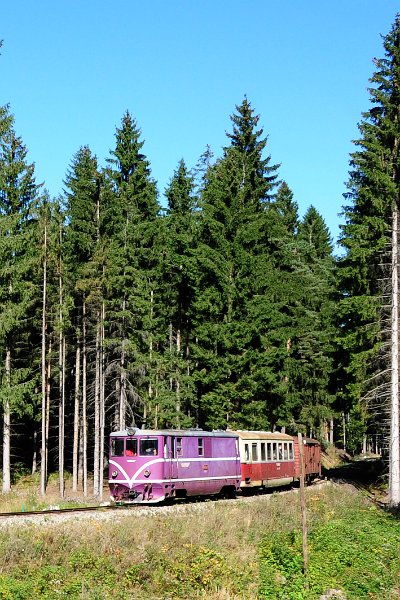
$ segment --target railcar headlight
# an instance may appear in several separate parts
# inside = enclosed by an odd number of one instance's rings
[[[112,478],[116,478],[118,474],[118,471],[116,470],[115,469],[112,473]]]
[[[151,473],[151,470],[147,469],[144,471],[144,476],[147,477],[149,477]]]

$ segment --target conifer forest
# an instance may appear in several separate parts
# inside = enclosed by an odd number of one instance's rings
[[[49,473],[59,472],[61,495],[65,473],[72,473],[74,486],[99,496],[102,491],[108,432],[128,427],[274,430],[313,435],[324,444],[335,443],[352,453],[385,451],[388,441],[391,383],[391,324],[393,320],[393,266],[397,273],[397,216],[400,188],[400,16],[383,41],[382,58],[374,59],[374,72],[370,84],[370,107],[360,107],[359,138],[350,157],[347,191],[343,201],[338,251],[323,217],[312,205],[300,217],[294,189],[279,175],[284,156],[270,156],[265,123],[271,116],[260,114],[247,96],[233,106],[226,145],[215,154],[207,147],[195,166],[179,161],[165,190],[159,190],[145,148],[145,135],[132,112],[126,111],[117,125],[108,156],[100,160],[88,146],[79,147],[66,167],[62,195],[54,199],[36,179],[34,164],[16,127],[11,105],[0,108],[0,401],[3,435],[1,450],[3,492],[10,491],[16,470],[40,471],[43,494]]]

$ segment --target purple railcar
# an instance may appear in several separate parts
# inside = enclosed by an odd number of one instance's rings
[[[125,430],[111,433],[110,438],[109,467],[109,484],[111,497],[114,501],[124,503],[156,503],[169,498],[223,494],[233,494],[240,489],[241,475],[238,436],[235,432],[192,430],[142,430],[134,428],[129,428]]]

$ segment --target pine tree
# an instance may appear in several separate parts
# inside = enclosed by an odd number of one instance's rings
[[[141,133],[134,119],[126,112],[122,120],[121,128],[117,128],[115,149],[110,152],[109,166],[106,171],[106,190],[104,196],[104,210],[103,221],[107,244],[106,269],[105,281],[107,297],[106,310],[109,385],[113,388],[108,391],[116,401],[115,426],[124,427],[126,418],[134,423],[138,417],[146,419],[149,406],[149,365],[152,353],[154,296],[156,295],[154,270],[156,265],[157,216],[159,211],[156,185],[151,175],[149,162],[141,151],[144,143],[140,138]]]
[[[350,203],[344,207],[345,223],[342,227],[341,243],[345,251],[340,267],[340,283],[343,296],[341,314],[342,346],[345,359],[343,369],[347,376],[343,397],[349,406],[357,404],[363,395],[370,400],[375,399],[375,411],[381,407],[386,394],[388,399],[390,386],[384,376],[383,371],[395,372],[398,359],[393,359],[389,370],[385,356],[385,332],[391,320],[397,317],[397,310],[393,312],[393,291],[389,274],[391,263],[387,250],[392,249],[392,257],[396,258],[393,248],[397,245],[397,235],[392,238],[397,218],[399,199],[400,132],[399,127],[400,85],[400,17],[398,14],[391,30],[383,42],[386,57],[374,60],[376,70],[371,79],[372,86],[370,90],[372,107],[365,113],[359,127],[361,138],[355,142],[357,148],[351,157],[351,168],[347,198]],[[391,415],[397,415],[391,427],[390,453],[396,455],[395,464],[391,461],[390,478],[390,493],[392,504],[400,503],[400,470],[398,409],[393,410],[393,396]],[[393,263],[392,274],[397,271],[397,259]],[[388,339],[390,349],[394,348],[393,339]],[[385,280],[388,284],[385,289],[382,284]]]
[[[10,492],[11,478],[10,454],[11,450],[11,419],[13,414],[26,414],[32,411],[32,401],[34,397],[35,377],[30,369],[25,352],[29,344],[29,320],[35,297],[34,283],[32,277],[36,258],[32,251],[33,243],[35,208],[38,196],[38,187],[35,182],[34,165],[27,162],[27,150],[22,141],[14,132],[12,117],[3,109],[0,122],[0,254],[0,374],[2,382],[0,390],[0,401],[3,407],[3,492]]]
[[[254,321],[254,306],[259,305],[262,294],[259,275],[265,277],[271,266],[266,250],[265,234],[266,224],[266,208],[272,196],[277,177],[277,165],[270,165],[270,157],[262,157],[268,140],[262,138],[263,130],[257,128],[259,121],[246,97],[232,117],[233,133],[227,134],[232,144],[224,149],[223,157],[209,168],[200,202],[201,209],[197,255],[198,282],[195,307],[197,347],[196,351],[198,392],[200,397],[200,417],[208,426],[217,427],[242,425],[252,427],[266,426],[265,411],[265,379],[270,375],[265,373],[262,357],[264,350],[261,338]]]
[[[180,426],[192,424],[191,419],[195,402],[192,375],[192,317],[195,281],[194,260],[194,246],[196,221],[195,210],[194,181],[183,160],[181,160],[165,192],[168,203],[166,214],[162,224],[165,239],[162,265],[165,292],[163,298],[165,305],[166,321],[164,327],[168,327],[169,339],[164,341],[165,353],[169,360],[168,370],[169,389],[163,391],[161,396],[165,407],[159,406],[168,425]],[[169,399],[169,411],[164,403]]]
[[[79,447],[81,451],[81,473],[84,495],[88,492],[88,477],[87,473],[89,434],[88,428],[90,411],[88,403],[90,397],[99,397],[93,392],[96,382],[92,366],[95,361],[93,357],[93,348],[95,348],[101,301],[102,270],[95,260],[101,244],[100,233],[100,176],[98,171],[97,160],[88,147],[84,145],[75,155],[65,180],[68,224],[65,235],[65,249],[69,280],[71,287],[70,291],[74,305],[72,320],[75,332],[71,343],[76,350],[75,379],[73,466],[73,486],[75,490],[78,482],[78,462]],[[96,460],[98,460],[98,444],[97,440],[98,430],[96,430],[97,453]]]

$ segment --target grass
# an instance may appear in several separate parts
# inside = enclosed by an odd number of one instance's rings
[[[294,599],[315,599],[332,587],[346,591],[346,598],[386,600],[395,590],[395,576],[399,570],[400,530],[397,521],[372,507],[361,493],[346,485],[324,485],[320,489],[310,488],[306,491],[310,530],[310,578],[305,581],[301,572],[300,506],[298,493],[276,493],[244,500],[209,502],[181,505],[169,512],[154,511],[150,514],[124,513],[108,520],[97,521],[95,517],[75,522],[49,523],[44,526],[29,525],[0,527],[0,600],[61,599],[101,600],[116,599],[180,600],[197,599],[219,600]],[[381,588],[368,590],[377,595],[355,596],[363,586],[372,584]],[[25,481],[25,494],[34,498],[37,492]],[[360,586],[351,589],[352,578],[360,581]],[[347,541],[354,540],[351,549],[345,550]],[[24,497],[20,487],[18,496],[19,503]],[[385,568],[381,578],[378,572],[378,566]],[[56,488],[50,503],[56,503]]]

